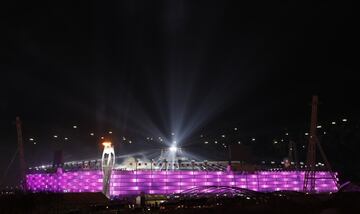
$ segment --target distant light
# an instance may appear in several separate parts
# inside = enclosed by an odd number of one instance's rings
[[[34,141],[34,139],[33,138],[29,138],[30,141]]]
[[[237,131],[239,129],[235,127],[234,130]]]
[[[132,142],[133,141],[129,140],[129,144],[132,144]]]
[[[78,127],[75,125],[72,127],[75,129]]]
[[[177,143],[177,141],[174,140],[173,143],[175,146]]]
[[[275,144],[277,144],[279,142],[275,140],[275,141],[272,142]]]
[[[331,122],[332,125],[336,125],[336,122],[332,121],[334,122]]]
[[[204,144],[208,144],[208,141],[205,141]]]
[[[110,134],[112,134],[112,131],[107,132]]]
[[[282,140],[281,138],[281,142],[284,142],[283,138]]]
[[[317,126],[318,130],[319,129],[323,127],[320,125]]]
[[[38,143],[34,142],[32,143],[35,145]]]
[[[178,148],[175,146],[171,146],[169,149],[170,152],[176,152]]]
[[[218,144],[218,141],[215,140],[214,143],[217,144]]]
[[[56,135],[52,136],[55,138],[58,138],[58,136]]]
[[[328,133],[325,131],[322,133],[325,135]]]
[[[64,140],[68,140],[67,136],[66,138],[65,136]]]
[[[90,133],[91,136],[94,136],[94,133]]]
[[[290,135],[288,134],[290,133],[285,133],[286,136]]]
[[[305,145],[303,145],[302,148],[305,148]]]
[[[239,146],[241,143],[241,141],[238,141]]]
[[[145,138],[148,140],[150,140],[150,137]]]
[[[345,118],[341,120],[344,122],[347,122],[347,119]]]
[[[203,134],[202,135],[201,133],[200,138],[203,138]]]
[[[176,133],[171,133],[172,136],[176,135],[174,134]]]
[[[101,137],[101,139],[104,139],[104,137]]]
[[[125,137],[122,138],[125,142],[126,138]]]
[[[310,133],[305,133],[306,136],[310,135],[308,134]]]
[[[223,133],[223,135],[220,136],[224,138],[226,137]]]
[[[253,138],[250,140],[254,141],[257,139]]]

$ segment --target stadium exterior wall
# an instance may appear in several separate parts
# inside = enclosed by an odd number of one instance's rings
[[[187,171],[183,170],[173,171],[139,170],[135,171],[113,170],[110,183],[110,195],[113,197],[131,195],[138,195],[142,192],[146,194],[169,194],[180,193],[188,189],[201,186],[228,186],[241,188],[264,192],[287,190],[294,191],[302,191],[305,171],[257,171],[253,172],[223,171]],[[34,192],[42,192],[46,191],[53,192],[102,192],[102,174],[101,170],[74,171],[64,172],[60,169],[54,173],[37,173],[27,174],[26,178],[28,190]],[[330,172],[324,171],[316,171],[316,192],[336,192],[338,179],[335,182],[331,177]]]

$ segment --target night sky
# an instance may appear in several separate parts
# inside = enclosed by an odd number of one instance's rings
[[[225,143],[247,142],[253,137],[261,139],[252,147],[253,153],[265,158],[281,158],[287,155],[286,148],[281,154],[272,148],[272,140],[288,131],[296,137],[308,130],[309,125],[311,96],[317,93],[321,102],[319,109],[319,123],[328,123],[347,118],[355,128],[343,128],[346,132],[358,133],[359,110],[358,87],[359,79],[355,67],[355,55],[359,37],[353,2],[324,1],[308,3],[301,1],[271,1],[247,3],[240,1],[131,1],[63,2],[37,3],[32,1],[23,3],[13,2],[1,6],[0,81],[0,185],[8,184],[17,173],[18,162],[16,158],[6,174],[7,169],[16,149],[16,138],[15,117],[20,116],[23,122],[25,156],[29,167],[51,162],[54,149],[64,149],[64,157],[67,161],[98,158],[100,137],[104,136],[115,142],[117,155],[149,150],[153,151],[166,145],[158,142],[147,142],[146,137],[171,139],[174,131],[177,140],[193,154],[203,158],[224,159],[224,155],[217,152],[219,146],[212,143],[215,139],[220,140],[222,134],[226,134]],[[342,154],[345,159],[332,155],[339,147],[328,147],[331,162],[341,170],[340,159],[348,163],[353,161],[345,148]],[[37,144],[32,143],[29,138],[34,138]],[[333,135],[342,135],[341,130]],[[233,133],[235,126],[239,131]]]

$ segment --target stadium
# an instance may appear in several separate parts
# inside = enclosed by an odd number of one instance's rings
[[[32,192],[102,192],[110,198],[134,196],[144,194],[164,195],[183,194],[237,194],[247,191],[265,192],[282,191],[291,191],[306,192],[305,186],[307,169],[281,168],[259,168],[247,166],[238,161],[199,161],[189,160],[182,156],[181,148],[171,147],[162,152],[158,160],[129,162],[120,164],[116,163],[114,149],[110,142],[105,142],[102,160],[95,160],[76,162],[69,162],[63,164],[34,167],[26,174],[26,188]],[[317,169],[314,174],[315,193],[334,192],[338,191],[338,182],[337,173],[321,169]]]

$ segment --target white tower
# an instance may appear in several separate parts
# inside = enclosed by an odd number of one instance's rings
[[[102,162],[103,182],[103,192],[106,197],[110,198],[110,181],[112,169],[115,164],[115,155],[114,148],[111,143],[112,142],[103,142],[104,149],[102,155]]]

